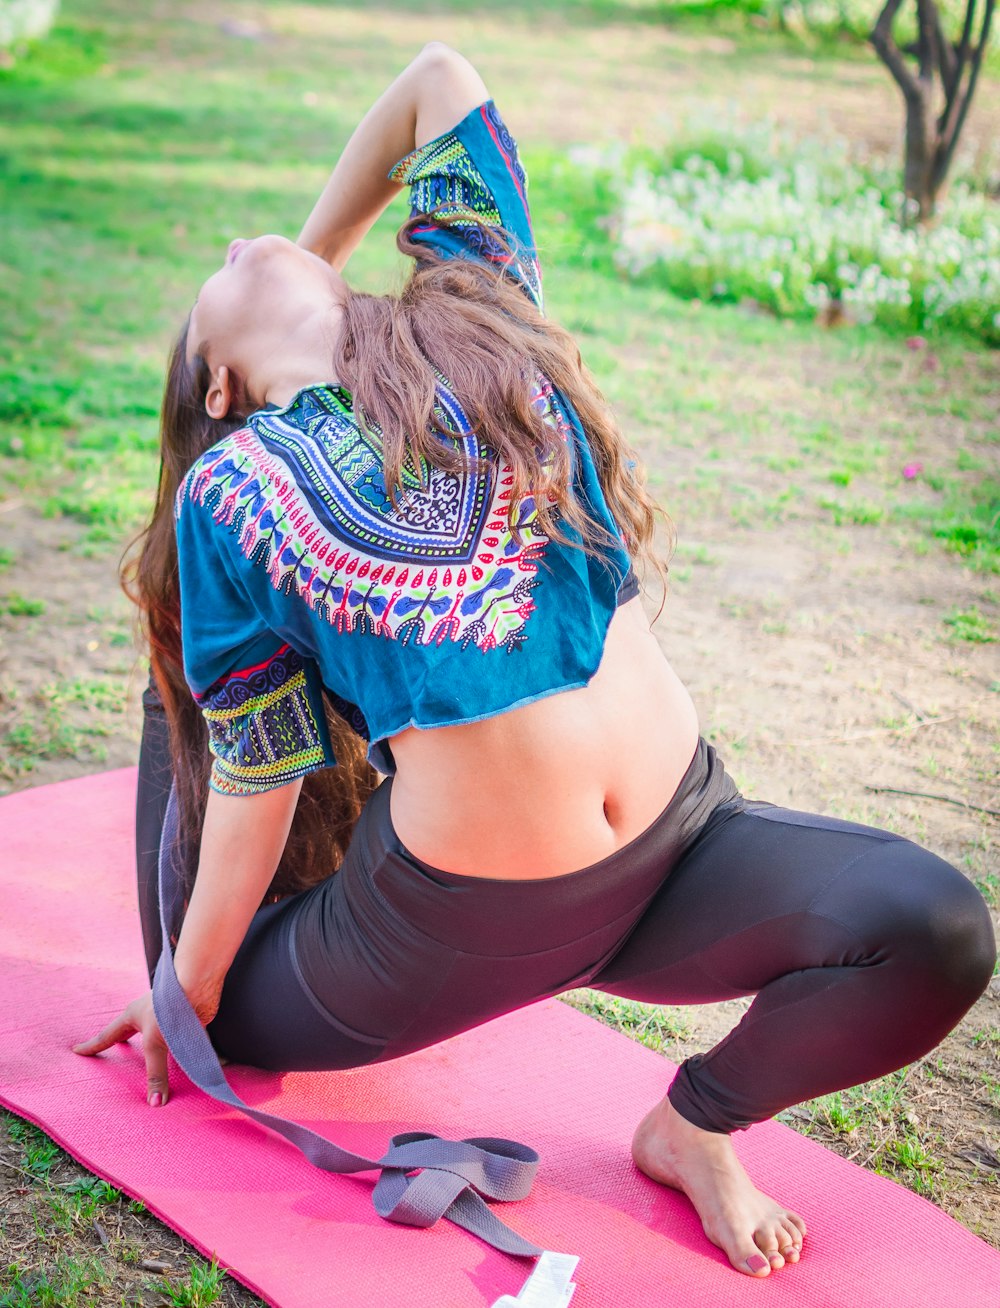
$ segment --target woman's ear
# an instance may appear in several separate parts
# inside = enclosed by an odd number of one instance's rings
[[[225,418],[228,414],[233,400],[233,390],[231,377],[228,368],[222,364],[212,375],[210,384],[205,399],[205,409],[209,416],[216,420]]]

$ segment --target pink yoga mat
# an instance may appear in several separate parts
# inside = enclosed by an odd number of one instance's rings
[[[387,1224],[375,1214],[370,1198],[374,1176],[336,1177],[318,1172],[282,1140],[202,1096],[174,1070],[174,1098],[163,1111],[146,1107],[141,1053],[127,1045],[92,1061],[72,1055],[69,1045],[94,1033],[145,987],[131,864],[134,772],[126,770],[27,791],[0,800],[0,1103],[38,1124],[84,1164],[146,1205],[268,1302],[286,1308],[478,1308],[519,1290],[532,1264],[496,1252],[447,1222],[423,1231]],[[424,1129],[449,1137],[500,1135],[537,1147],[543,1159],[531,1197],[498,1210],[520,1233],[546,1248],[581,1256],[572,1308],[723,1308],[996,1308],[1000,1301],[1000,1255],[920,1197],[857,1168],[779,1124],[764,1124],[736,1137],[739,1152],[758,1183],[804,1215],[810,1228],[804,1261],[758,1283],[740,1275],[708,1244],[686,1199],[645,1179],[631,1164],[628,1145],[633,1125],[662,1094],[674,1068],[667,1061],[556,1001],[548,1001],[393,1064],[345,1073],[280,1075],[230,1068],[233,1086],[251,1103],[303,1121],[349,1148],[378,1157],[394,1133]]]

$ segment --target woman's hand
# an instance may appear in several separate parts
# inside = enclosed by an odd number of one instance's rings
[[[153,1107],[160,1107],[168,1100],[168,1050],[156,1020],[151,991],[127,1006],[119,1017],[92,1039],[73,1047],[73,1052],[86,1056],[93,1056],[119,1043],[125,1043],[135,1034],[141,1035],[147,1078],[147,1102]]]

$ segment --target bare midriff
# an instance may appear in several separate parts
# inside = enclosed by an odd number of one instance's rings
[[[673,796],[695,753],[699,725],[692,700],[661,651],[638,598],[620,607],[612,618],[600,667],[587,686],[553,695],[480,722],[424,730],[409,728],[390,739],[397,770],[391,796],[391,817],[402,845],[420,860],[451,873],[499,879],[548,878],[579,870],[608,857],[649,828]]]

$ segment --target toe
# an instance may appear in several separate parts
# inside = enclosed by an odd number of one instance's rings
[[[802,1246],[802,1234],[787,1216],[778,1235],[779,1250],[788,1262],[798,1262]]]
[[[789,1225],[796,1237],[796,1243],[800,1244],[807,1233],[807,1229],[805,1221],[796,1213],[789,1211],[785,1213],[786,1221],[786,1225]]]
[[[739,1270],[759,1278],[770,1274],[771,1266],[769,1259],[756,1248],[752,1253],[744,1257],[739,1256],[732,1258],[733,1265]]]
[[[768,1226],[759,1228],[754,1232],[754,1241],[763,1256],[768,1260],[771,1270],[780,1270],[784,1265],[785,1261],[779,1249],[778,1233],[775,1227]]]

